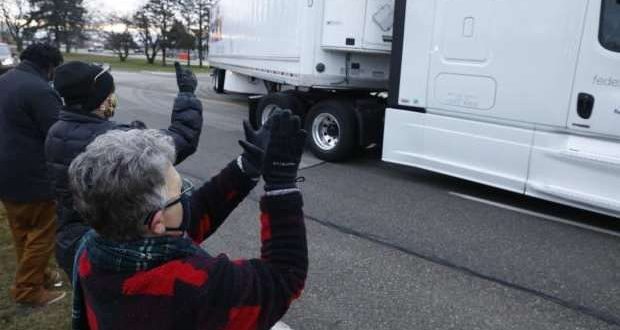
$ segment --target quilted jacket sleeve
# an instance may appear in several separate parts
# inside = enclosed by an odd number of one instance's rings
[[[171,117],[171,123],[169,127],[166,131],[173,138],[177,153],[176,165],[182,162],[197,150],[203,125],[203,109],[201,101],[193,94],[189,93],[179,93],[175,100]]]

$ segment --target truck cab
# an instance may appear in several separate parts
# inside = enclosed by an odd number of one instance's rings
[[[516,2],[485,0],[397,0],[389,104],[386,115],[383,157],[385,161],[419,167],[525,194],[616,216],[620,215],[620,59],[620,3],[616,0],[569,1],[563,0],[536,1],[526,0]]]

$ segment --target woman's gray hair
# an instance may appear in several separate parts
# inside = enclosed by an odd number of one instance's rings
[[[69,170],[69,179],[74,198],[74,207],[97,232],[106,239],[117,241],[129,241],[141,238],[144,233],[144,221],[149,214],[162,208],[165,203],[165,174],[175,159],[175,150],[171,137],[158,130],[137,130],[123,131],[115,130],[97,137],[71,164]]]

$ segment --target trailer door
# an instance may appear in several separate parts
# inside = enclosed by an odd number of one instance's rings
[[[587,21],[583,38],[572,98],[571,107],[567,125],[569,129],[591,134],[602,134],[615,138],[620,137],[620,0],[597,0],[590,2],[587,14]]]

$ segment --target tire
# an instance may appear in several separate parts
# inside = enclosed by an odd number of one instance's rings
[[[354,154],[358,146],[357,139],[358,124],[356,119],[354,105],[350,102],[343,100],[326,100],[315,104],[310,110],[306,119],[305,126],[308,136],[308,146],[317,158],[330,162],[340,162],[351,158]]]
[[[225,77],[226,71],[221,69],[216,69],[214,79],[214,90],[216,94],[224,94]]]
[[[305,103],[297,96],[291,93],[281,92],[269,94],[261,98],[254,113],[253,124],[257,127],[262,126],[272,112],[277,108],[286,109],[290,109],[292,113],[299,116],[303,120],[305,116],[306,108]]]

